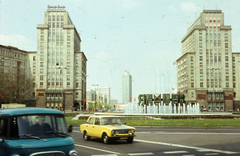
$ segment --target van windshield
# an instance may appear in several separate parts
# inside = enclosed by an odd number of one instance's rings
[[[15,117],[11,118],[10,133],[10,137],[15,138],[30,138],[37,139],[49,137],[66,137],[67,135],[66,122],[65,124],[64,116],[50,115],[24,115],[26,116]]]

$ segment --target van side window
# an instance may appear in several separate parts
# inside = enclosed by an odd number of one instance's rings
[[[90,118],[89,122],[87,123],[89,124],[93,124],[94,118]]]
[[[7,137],[7,126],[8,128],[7,123],[7,119],[0,119],[0,137]]]

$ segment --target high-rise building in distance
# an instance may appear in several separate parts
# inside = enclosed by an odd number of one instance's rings
[[[128,73],[130,72],[125,71],[125,72],[122,76],[122,103],[128,102],[127,103],[132,101],[132,76]]]

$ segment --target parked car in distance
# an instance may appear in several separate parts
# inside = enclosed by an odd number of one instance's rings
[[[19,108],[14,108],[0,109],[0,156],[42,156],[46,155],[69,156],[77,156],[78,154],[75,150],[74,143],[73,139],[68,135],[64,114],[60,111],[53,109],[42,108],[28,107],[23,107]]]
[[[129,143],[132,143],[135,136],[135,128],[130,126],[125,125],[121,117],[119,116],[90,116],[85,124],[81,124],[80,126],[80,130],[83,135],[83,138],[87,141],[92,137],[100,138],[106,144],[110,142],[112,140],[124,139],[125,140]]]

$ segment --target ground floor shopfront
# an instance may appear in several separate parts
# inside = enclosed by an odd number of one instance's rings
[[[36,107],[47,108],[56,109],[62,111],[68,110],[69,111],[73,111],[84,110],[84,100],[74,99],[74,92],[71,90],[49,90],[41,89],[43,90],[38,89],[37,91],[36,89]]]
[[[240,101],[238,100],[236,100],[236,93],[233,92],[228,90],[215,92],[211,91],[210,91],[199,90],[194,93],[196,94],[195,98],[188,97],[189,94],[186,94],[185,99],[185,103],[189,104],[190,103],[199,103],[200,105],[200,109],[203,111],[221,112],[222,111],[239,111],[240,109]]]

